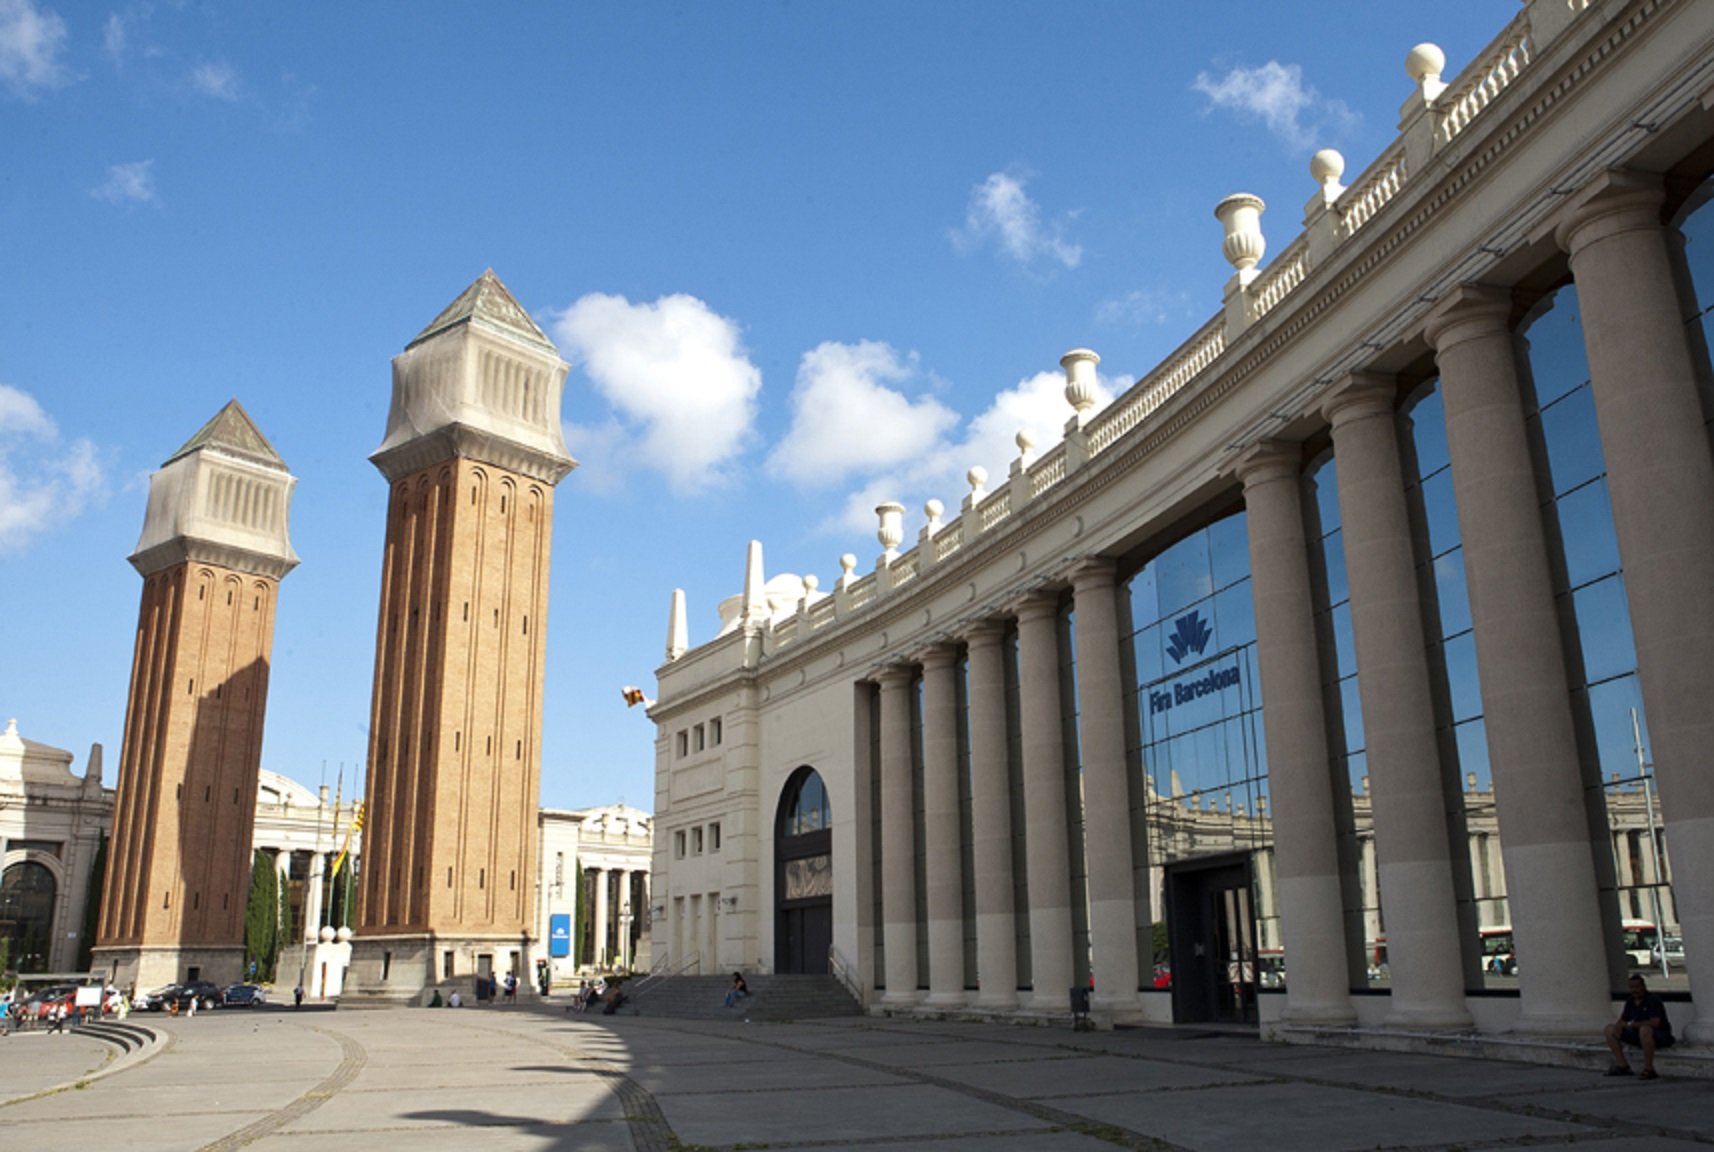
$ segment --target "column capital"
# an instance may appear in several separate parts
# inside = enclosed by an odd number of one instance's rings
[[[1025,595],[1009,605],[1009,610],[1022,622],[1049,617],[1057,615],[1060,597],[1056,590],[1042,590]]]
[[[1555,243],[1573,258],[1589,244],[1618,233],[1639,230],[1658,230],[1662,227],[1660,213],[1665,194],[1663,180],[1659,175],[1626,169],[1610,169],[1603,172],[1576,194],[1562,210],[1554,231]]]
[[[1320,403],[1321,415],[1336,429],[1356,420],[1379,415],[1391,416],[1396,407],[1397,393],[1396,377],[1388,375],[1365,372],[1350,372],[1338,378]]]
[[[958,634],[971,649],[985,648],[1000,645],[1005,631],[1003,621],[994,617],[985,617],[961,627]]]
[[[1113,559],[1101,556],[1092,556],[1079,561],[1070,573],[1075,596],[1086,592],[1114,586],[1116,582],[1117,564]]]
[[[1460,284],[1446,294],[1427,316],[1423,334],[1437,354],[1467,341],[1509,332],[1514,300],[1509,289],[1477,283]]]
[[[1263,440],[1246,448],[1230,466],[1230,474],[1239,479],[1246,491],[1266,483],[1299,478],[1302,470],[1302,444],[1293,441]]]
[[[956,663],[958,652],[955,644],[943,641],[931,644],[913,653],[911,657],[921,664],[925,671],[943,671],[952,668]]]
[[[914,676],[913,665],[901,662],[877,666],[870,676],[883,689],[897,689],[907,687]]]

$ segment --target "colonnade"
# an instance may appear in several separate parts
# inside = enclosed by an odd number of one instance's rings
[[[1029,596],[878,672],[881,890],[885,1005],[1062,1011],[1074,971],[1065,717],[1074,709],[1082,775],[1087,904],[1098,1010],[1136,1005],[1149,904],[1127,760],[1123,710],[1134,705],[1121,675],[1122,623],[1113,561],[1090,555],[1071,569],[1065,586]],[[1580,754],[1548,538],[1528,433],[1512,291],[1505,285],[1465,285],[1438,302],[1422,335],[1439,371],[1513,931],[1521,957],[1518,1029],[1542,1034],[1588,1034],[1612,1014],[1597,853],[1608,850],[1589,820],[1590,782]],[[1714,877],[1714,777],[1703,760],[1714,739],[1714,458],[1677,286],[1659,179],[1613,171],[1568,204],[1556,234],[1575,278],[1662,813],[1679,877]],[[1317,410],[1333,449],[1372,802],[1376,866],[1390,963],[1389,1025],[1425,1029],[1469,1029],[1453,867],[1446,803],[1393,378],[1351,371],[1322,393]],[[1281,440],[1251,445],[1229,469],[1244,495],[1287,984],[1285,1020],[1328,1025],[1355,1021],[1333,774],[1303,495],[1304,443]],[[957,645],[965,651],[978,989],[966,990],[958,820]],[[1692,990],[1714,996],[1714,887],[1692,882],[1675,891]],[[1016,620],[1025,859],[1013,858],[1003,640],[1005,620]],[[911,688],[920,668],[927,970],[918,972]],[[1013,876],[1028,874],[1031,994],[1019,1004]],[[1076,700],[1062,699],[1059,615],[1067,593],[1075,612]]]
[[[646,930],[649,876],[648,870],[583,864],[583,874],[593,891],[589,915],[593,944],[589,961],[599,969],[611,966],[630,968],[635,962],[634,934]],[[616,903],[610,896],[610,890],[616,883],[618,896]],[[641,877],[641,893],[636,892],[637,880]]]

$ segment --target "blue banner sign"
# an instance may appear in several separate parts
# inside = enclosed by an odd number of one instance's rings
[[[550,957],[561,958],[570,956],[571,938],[571,916],[567,914],[552,914],[550,918]]]

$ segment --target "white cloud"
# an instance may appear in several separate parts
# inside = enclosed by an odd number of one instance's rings
[[[1360,119],[1344,102],[1324,97],[1313,87],[1304,82],[1301,66],[1271,60],[1257,68],[1234,67],[1223,76],[1217,77],[1200,71],[1191,87],[1209,98],[1212,107],[1234,111],[1241,119],[1261,121],[1272,134],[1293,148],[1308,148],[1349,131]]]
[[[580,365],[623,424],[640,463],[664,473],[675,491],[690,492],[726,481],[731,463],[751,439],[762,375],[747,357],[737,323],[712,311],[702,300],[681,293],[638,304],[619,296],[596,293],[582,297],[553,320],[554,333],[571,360]]]
[[[198,92],[209,97],[229,102],[236,102],[242,96],[242,88],[236,71],[226,62],[204,62],[191,71],[190,80],[192,87]]]
[[[103,50],[113,61],[116,66],[122,63],[126,52],[128,38],[125,20],[117,13],[110,13],[103,26]]]
[[[67,43],[67,28],[64,20],[52,10],[37,6],[33,0],[0,0],[0,79],[15,96],[32,101],[41,91],[65,85],[72,78],[61,57]]]
[[[1026,177],[996,171],[971,189],[964,226],[952,232],[952,240],[961,248],[975,248],[992,241],[1003,254],[1021,264],[1028,265],[1040,257],[1051,259],[1068,268],[1075,268],[1081,261],[1082,247],[1065,239],[1065,225],[1069,217],[1044,223],[1040,208],[1025,191]]]
[[[113,165],[108,168],[106,181],[90,191],[93,197],[113,203],[138,202],[143,203],[155,201],[156,197],[152,168],[154,161],[153,159]]]
[[[980,466],[988,472],[990,490],[1006,480],[1011,462],[1019,453],[1014,437],[1022,429],[1032,436],[1031,462],[1058,443],[1073,412],[1064,395],[1065,380],[1061,372],[1044,370],[997,394],[987,407],[960,430],[950,425],[911,457],[867,473],[857,489],[848,494],[839,511],[822,522],[823,531],[855,532],[869,537],[876,529],[875,505],[894,499],[907,505],[907,547],[923,521],[921,508],[930,497],[942,500],[947,520],[958,515],[964,495],[970,491],[966,475],[973,466]],[[1117,387],[1129,386],[1129,379],[1106,377],[1097,380],[1095,412],[1108,405]]]
[[[853,473],[869,473],[907,463],[935,447],[943,433],[957,422],[958,416],[928,395],[913,400],[888,384],[902,383],[919,375],[914,356],[902,357],[886,343],[863,341],[852,345],[826,341],[802,356],[791,398],[792,426],[768,458],[769,471],[801,484],[833,484]]]
[[[105,495],[106,480],[95,445],[83,438],[63,445],[53,421],[29,393],[0,383],[0,555],[22,552],[36,535],[79,514],[84,508]]]

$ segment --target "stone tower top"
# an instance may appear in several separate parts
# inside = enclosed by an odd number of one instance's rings
[[[279,580],[299,562],[289,540],[289,505],[296,478],[236,400],[231,400],[152,475],[145,524],[131,563],[145,576],[187,560],[199,560]]]
[[[452,457],[480,460],[554,484],[577,464],[566,452],[560,419],[562,387],[569,367],[551,342],[490,269],[456,298],[393,361],[393,393],[385,439],[371,459],[389,481]]]

